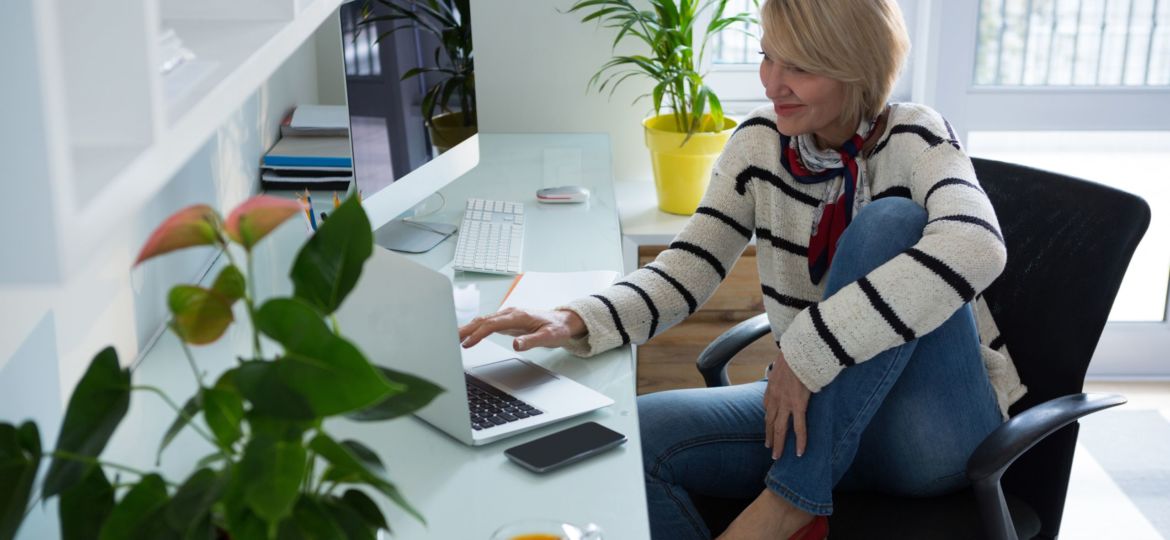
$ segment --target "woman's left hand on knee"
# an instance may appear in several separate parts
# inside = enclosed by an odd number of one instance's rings
[[[773,459],[779,459],[783,451],[787,434],[789,417],[792,416],[796,453],[798,457],[802,456],[806,447],[807,435],[805,415],[811,392],[795,375],[781,352],[769,375],[766,389],[764,394],[766,447],[771,448]]]

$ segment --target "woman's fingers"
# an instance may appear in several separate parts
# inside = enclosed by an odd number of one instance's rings
[[[520,352],[539,347],[555,348],[562,345],[567,340],[560,336],[550,325],[544,325],[536,331],[516,338],[513,343],[513,347],[515,351]]]
[[[805,412],[802,410],[793,411],[793,427],[796,440],[796,453],[797,457],[802,457],[805,451],[807,438],[806,435]]]
[[[469,331],[465,336],[463,331],[460,332],[463,347],[469,348],[477,344],[483,339],[495,332],[502,332],[510,330],[523,328],[523,323],[519,321],[516,311],[502,314],[498,313],[484,318],[477,323],[475,320],[468,324]]]
[[[771,428],[776,412],[775,408],[768,392],[765,392],[764,398],[765,414],[765,447],[771,449],[773,442],[773,433]]]
[[[780,458],[784,449],[787,433],[788,419],[791,412],[781,407],[770,428],[773,432],[772,458],[776,460]]]

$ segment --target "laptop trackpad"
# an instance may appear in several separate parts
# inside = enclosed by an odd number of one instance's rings
[[[543,385],[558,380],[547,371],[517,358],[513,358],[475,367],[468,371],[478,377],[513,390],[518,391]]]

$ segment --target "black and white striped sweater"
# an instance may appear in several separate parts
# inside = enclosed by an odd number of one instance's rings
[[[771,106],[754,110],[728,142],[714,169],[709,187],[697,211],[671,245],[652,262],[598,294],[562,306],[582,316],[589,334],[565,347],[574,354],[587,357],[623,344],[644,342],[695,312],[713,293],[754,234],[765,306],[774,336],[796,376],[814,393],[830,383],[842,370],[937,328],[965,303],[973,301],[984,360],[1003,414],[1025,392],[981,293],[1001,272],[1006,260],[1006,251],[992,205],[978,184],[971,163],[940,114],[917,104],[893,104],[883,133],[868,160],[867,173],[874,199],[886,196],[908,197],[926,209],[929,220],[919,243],[823,301],[824,282],[815,286],[808,277],[807,246],[813,212],[825,191],[840,179],[820,184],[798,184],[780,164],[780,140]]]

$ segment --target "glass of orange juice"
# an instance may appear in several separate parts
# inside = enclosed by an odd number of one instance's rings
[[[520,521],[508,524],[496,530],[490,538],[494,540],[603,540],[601,528],[592,523],[582,526],[555,520],[534,519]]]

